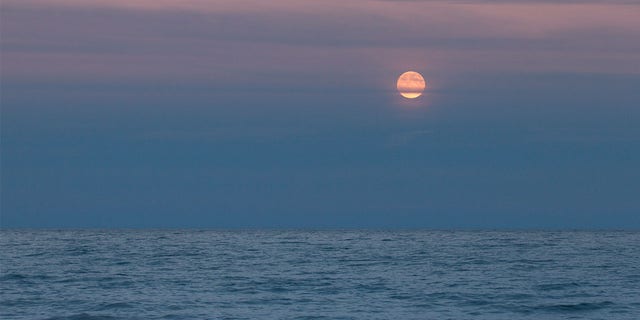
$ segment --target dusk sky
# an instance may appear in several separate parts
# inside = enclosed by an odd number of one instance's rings
[[[3,0],[0,7],[1,79],[1,227],[348,228],[640,228],[640,1],[557,0],[310,1],[100,0]],[[418,99],[404,99],[395,88],[398,77],[409,69],[423,74],[428,89]]]

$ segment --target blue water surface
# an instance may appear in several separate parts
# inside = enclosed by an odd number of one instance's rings
[[[562,319],[640,319],[640,232],[603,232],[395,231],[304,231],[88,230],[60,231],[2,230],[0,234],[0,319],[11,319]]]

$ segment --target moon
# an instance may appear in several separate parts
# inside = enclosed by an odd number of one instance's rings
[[[404,97],[409,99],[413,99],[417,98],[421,96],[426,86],[425,81],[421,74],[417,72],[413,71],[408,71],[399,76],[397,83],[397,88],[400,94]]]

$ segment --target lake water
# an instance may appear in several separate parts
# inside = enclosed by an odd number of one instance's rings
[[[640,319],[640,232],[557,232],[427,231],[201,231],[189,230],[119,231],[107,230],[49,231],[3,230],[0,234],[0,319],[11,319],[561,319]]]

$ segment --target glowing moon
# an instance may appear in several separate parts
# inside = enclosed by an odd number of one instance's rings
[[[409,99],[413,99],[417,98],[421,96],[426,86],[425,81],[421,74],[417,72],[413,71],[408,71],[399,76],[397,83],[397,88],[400,94],[404,97]]]

